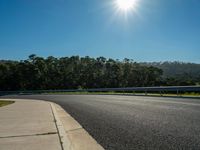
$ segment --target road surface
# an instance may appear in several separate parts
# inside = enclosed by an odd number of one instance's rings
[[[196,150],[200,150],[200,100],[189,99],[173,98],[146,97],[138,96],[122,96],[100,95],[27,95],[23,96],[13,96],[11,97],[19,98],[40,99],[54,102],[60,105],[78,121],[106,150],[141,150],[145,149],[152,150],[189,150],[187,149]]]

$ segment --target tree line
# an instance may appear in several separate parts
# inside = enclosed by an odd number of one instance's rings
[[[7,60],[8,61],[2,60],[0,62],[0,90],[39,90],[69,89],[78,89],[101,88],[107,88],[130,87],[152,86],[171,85],[177,85],[180,83],[176,83],[171,78],[163,77],[163,71],[161,68],[150,65],[146,65],[135,62],[133,60],[125,59],[122,61],[104,58],[105,57],[92,58],[88,56],[84,57],[75,56],[58,58],[51,56],[45,58],[34,55],[30,55],[26,60],[17,61]],[[183,83],[187,85],[192,83]]]

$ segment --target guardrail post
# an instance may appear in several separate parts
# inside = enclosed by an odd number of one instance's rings
[[[162,95],[163,97],[162,92],[163,91],[159,91],[161,97]]]
[[[179,90],[177,90],[177,96],[179,96]]]

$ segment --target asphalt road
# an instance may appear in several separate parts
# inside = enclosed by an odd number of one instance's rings
[[[200,150],[200,100],[173,98],[164,98],[133,96],[121,96],[89,95],[38,95],[28,96],[12,96],[18,98],[41,99],[55,102],[62,106],[67,111],[107,150],[148,150],[196,150]]]

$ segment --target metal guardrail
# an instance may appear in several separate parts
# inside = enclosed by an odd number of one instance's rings
[[[0,91],[0,95],[11,94],[31,94],[48,93],[65,92],[142,92],[146,93],[151,92],[160,92],[158,93],[167,92],[176,92],[177,94],[181,92],[200,92],[200,86],[162,86],[158,87],[135,87],[117,88],[106,88],[88,89],[81,89],[63,90],[38,90],[20,91]]]

